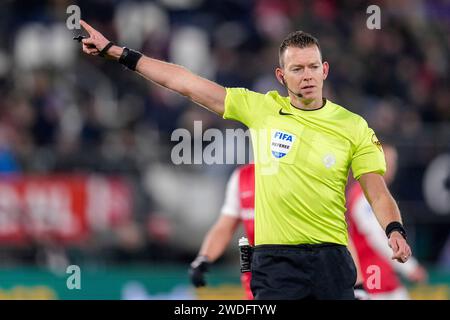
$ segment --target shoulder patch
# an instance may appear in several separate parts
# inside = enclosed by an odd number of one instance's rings
[[[376,133],[373,133],[371,139],[372,143],[377,146],[380,151],[382,151],[382,146],[375,134]]]

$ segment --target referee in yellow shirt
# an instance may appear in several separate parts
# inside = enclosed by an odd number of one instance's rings
[[[355,266],[347,248],[347,226],[345,220],[345,187],[350,167],[355,178],[360,182],[393,251],[393,258],[404,264],[411,255],[398,207],[389,192],[382,177],[386,169],[383,151],[377,138],[364,119],[329,100],[323,98],[323,83],[329,73],[329,64],[323,60],[319,44],[315,37],[300,31],[293,32],[282,42],[279,52],[280,66],[275,71],[276,78],[287,88],[288,97],[281,96],[275,91],[262,94],[239,88],[226,88],[192,73],[180,66],[147,57],[136,51],[115,45],[82,20],[81,24],[90,36],[82,40],[83,52],[92,55],[98,55],[115,60],[153,82],[180,93],[200,105],[228,119],[240,121],[251,129],[255,158],[256,195],[255,200],[255,248],[252,264],[252,290],[256,299],[354,299],[353,288],[356,278]]]

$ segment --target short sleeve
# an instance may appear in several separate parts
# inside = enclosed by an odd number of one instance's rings
[[[224,203],[221,209],[220,214],[234,217],[239,218],[240,214],[240,209],[239,186],[239,169],[236,169],[231,176],[227,184]]]
[[[384,175],[386,168],[386,164],[381,144],[377,138],[374,131],[368,127],[367,122],[362,119],[359,125],[357,146],[352,158],[352,163],[351,165],[354,178],[358,180],[363,174],[372,172]]]
[[[258,114],[255,109],[262,105],[264,102],[264,95],[244,88],[226,88],[225,106],[225,110],[223,116],[224,119],[229,119],[238,121],[242,123],[248,127],[251,127],[253,122]]]

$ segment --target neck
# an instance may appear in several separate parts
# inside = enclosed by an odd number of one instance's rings
[[[325,101],[322,96],[312,99],[301,98],[297,96],[293,95],[290,94],[290,97],[291,105],[298,109],[309,110],[314,110],[319,109],[323,107],[325,103]]]

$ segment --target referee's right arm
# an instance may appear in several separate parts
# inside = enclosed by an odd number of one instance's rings
[[[147,57],[143,55],[137,62],[135,70],[137,72],[147,79],[157,84],[172,90],[190,99],[194,102],[205,108],[222,116],[224,113],[224,106],[226,91],[224,87],[207,79],[201,77],[178,65]],[[107,46],[109,42],[103,35],[81,19],[80,23],[89,34],[89,38],[83,39],[83,51],[90,55],[99,55],[103,48]],[[105,56],[116,61],[122,56],[124,49],[118,46],[114,45],[106,51]]]
[[[402,220],[399,209],[395,201],[389,191],[382,176],[380,174],[372,173],[362,174],[359,180],[361,186],[368,201],[369,202],[378,221],[383,230],[386,230],[388,225],[394,222],[401,225]],[[404,236],[397,230],[394,230],[389,236],[388,244],[394,252],[392,258],[402,263],[406,262],[411,255],[411,250]]]

